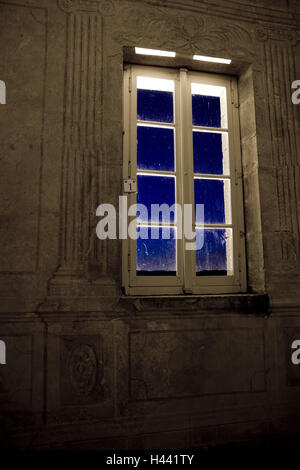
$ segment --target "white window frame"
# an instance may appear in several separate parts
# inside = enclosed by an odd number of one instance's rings
[[[176,202],[183,204],[189,203],[194,205],[193,166],[193,144],[192,129],[196,127],[192,125],[192,117],[191,82],[225,87],[227,100],[228,138],[229,145],[231,202],[232,218],[231,223],[233,242],[233,275],[215,276],[196,276],[196,262],[195,251],[187,251],[184,247],[185,242],[190,240],[177,239],[177,276],[136,276],[136,241],[128,238],[122,241],[122,284],[127,295],[149,295],[210,294],[246,292],[245,240],[244,227],[242,177],[237,83],[235,77],[216,74],[189,71],[185,69],[160,68],[152,66],[125,65],[124,70],[124,99],[123,103],[124,121],[123,151],[124,155],[123,179],[136,178],[137,168],[137,76],[144,76],[174,80],[175,153],[176,171]],[[127,194],[128,198],[128,207],[136,202],[136,193]],[[193,231],[196,223],[193,219]],[[213,128],[214,132],[221,130]],[[229,227],[226,223],[224,228]]]

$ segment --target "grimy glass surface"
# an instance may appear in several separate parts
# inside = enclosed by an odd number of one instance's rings
[[[204,243],[202,248],[196,251],[196,272],[197,276],[225,275],[229,274],[231,261],[230,256],[231,233],[231,229],[204,229]],[[200,229],[196,229],[196,236],[200,237]]]
[[[142,226],[137,228],[138,232],[137,247],[137,275],[176,275],[176,245],[175,228],[167,227],[146,227]],[[164,239],[164,231],[166,236],[168,236],[167,229],[169,232],[169,239]]]
[[[226,87],[216,86],[210,84],[192,83],[191,89],[192,93],[193,152],[193,159],[194,175],[202,175],[194,178],[194,192],[195,204],[204,204],[204,243],[202,248],[196,251],[196,274],[204,276],[232,275],[232,252],[231,248],[232,230],[221,226],[231,223],[230,179],[222,176],[229,176],[229,155],[227,121]],[[196,213],[196,225],[203,222],[197,219]],[[198,238],[200,233],[198,228],[196,231]],[[204,128],[217,128],[215,131]],[[217,227],[207,227],[207,225],[214,225]],[[212,177],[206,179],[205,175]],[[216,131],[222,127],[222,131]]]
[[[137,203],[143,204],[147,207],[148,215],[148,219],[139,216],[137,220],[144,222],[150,221],[153,222],[174,222],[174,215],[172,212],[169,220],[166,215],[159,220],[151,217],[151,204],[167,204],[171,207],[175,202],[175,177],[171,177],[144,175],[138,175],[137,180],[137,185],[138,189],[137,196]]]
[[[221,175],[228,172],[227,167],[228,167],[227,156],[227,134],[211,132],[195,131],[194,129],[193,134],[193,149],[194,171],[195,173],[204,174],[210,174]]]
[[[137,166],[138,170],[150,170],[171,171],[175,171],[174,158],[174,129],[170,128],[153,127],[145,126],[137,126]]]
[[[137,119],[143,121],[152,121],[170,123],[174,123],[174,113],[173,96],[173,92],[168,91],[137,89]]]
[[[193,125],[198,126],[212,127],[221,128],[221,105],[219,96],[208,96],[193,94],[192,97],[192,119]]]
[[[195,204],[204,204],[204,224],[225,224],[225,211],[224,188],[224,181],[215,179],[194,179],[195,193]],[[201,223],[202,221],[196,219],[196,223]]]
[[[168,80],[143,76],[137,78],[137,189],[137,203],[146,205],[148,214],[138,214],[138,224],[150,222],[159,224],[155,227],[137,226],[138,233],[142,238],[137,239],[137,257],[136,274],[142,276],[150,275],[155,276],[176,275],[176,262],[177,256],[176,251],[175,228],[170,228],[170,236],[167,240],[162,236],[166,229],[159,226],[160,223],[174,223],[174,213],[167,211],[166,215],[159,213],[155,215],[151,211],[151,204],[161,205],[165,204],[171,207],[176,202],[175,189],[175,174],[168,176],[167,172],[175,172],[175,126],[165,124],[174,124],[174,80]],[[141,123],[141,121],[148,121],[152,124]],[[149,239],[145,238],[146,233]]]

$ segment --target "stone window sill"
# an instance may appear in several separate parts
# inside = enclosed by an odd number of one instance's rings
[[[200,295],[169,295],[151,296],[147,295],[143,296],[130,296],[122,295],[118,304],[127,310],[132,308],[138,312],[150,312],[161,311],[165,312],[170,311],[180,313],[184,312],[195,313],[240,313],[258,315],[267,315],[269,310],[269,298],[267,294],[222,294]]]

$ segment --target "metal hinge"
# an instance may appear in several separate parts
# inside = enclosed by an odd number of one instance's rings
[[[130,268],[131,264],[130,266],[131,260],[131,256],[129,252],[128,255],[128,273],[130,270]]]
[[[242,175],[241,172],[236,169],[235,170],[235,185],[238,185],[240,180],[242,179]]]
[[[238,257],[238,261],[239,271],[240,275],[242,271],[241,266],[241,256],[239,252]],[[240,279],[240,276],[239,277]]]
[[[128,163],[128,178],[131,178],[131,160],[129,160]]]
[[[132,91],[132,76],[130,71],[130,73],[128,83],[128,90],[130,94]]]

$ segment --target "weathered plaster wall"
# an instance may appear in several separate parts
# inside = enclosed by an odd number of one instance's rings
[[[2,445],[113,447],[173,447],[204,446],[258,436],[262,433],[294,433],[300,418],[299,399],[300,372],[290,364],[290,344],[300,331],[300,170],[300,107],[291,103],[291,82],[300,78],[300,15],[296,0],[261,1],[255,0],[152,1],[120,0],[0,0],[0,35],[1,45],[0,77],[7,85],[7,104],[0,107],[1,211],[0,338],[7,342],[7,365],[0,368],[0,407],[2,424]],[[171,49],[186,55],[204,51],[207,55],[231,56],[239,82],[240,108],[249,292],[270,295],[271,305],[267,316],[264,297],[246,296],[179,299],[123,299],[121,292],[121,247],[118,241],[98,242],[95,232],[95,209],[100,202],[117,203],[121,186],[122,164],[122,90],[124,47],[133,46]]]

